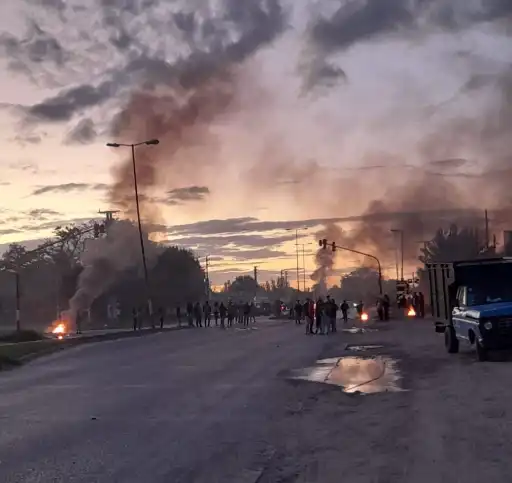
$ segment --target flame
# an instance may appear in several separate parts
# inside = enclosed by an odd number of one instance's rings
[[[368,321],[369,317],[367,313],[362,313],[361,316],[361,320],[364,321]]]
[[[416,315],[416,313],[413,307],[410,307],[408,312],[407,315],[407,316],[411,317],[415,317]]]
[[[61,322],[57,325],[56,325],[52,331],[53,334],[59,334],[60,336],[59,338],[62,338],[61,335],[66,333],[66,328],[65,324]]]

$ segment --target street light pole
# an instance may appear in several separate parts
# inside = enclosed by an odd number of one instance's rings
[[[116,148],[121,147],[130,147],[131,149],[133,170],[135,197],[137,218],[143,267],[147,302],[149,318],[153,327],[154,327],[152,298],[151,300],[149,281],[143,233],[141,221],[139,199],[137,177],[135,154],[135,147],[142,145],[158,145],[160,140],[156,139],[146,141],[133,144],[111,143],[107,143],[107,146]]]
[[[299,228],[295,229],[296,251],[296,271],[297,289],[300,293],[300,275],[299,256],[299,251],[298,236],[299,230],[306,230],[309,228],[307,227],[301,227],[303,228]],[[286,231],[293,231],[293,229],[286,229]],[[305,284],[303,288],[305,292]]]
[[[303,267],[303,289],[305,293],[306,291],[306,273],[305,254],[305,244],[302,244],[302,249]]]
[[[400,241],[401,261],[401,279],[403,282],[404,278],[404,231],[401,229],[392,229],[391,232],[400,234]]]

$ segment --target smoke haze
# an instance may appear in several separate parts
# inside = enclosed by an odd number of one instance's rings
[[[142,213],[148,222],[167,222],[174,212],[167,193],[185,186],[207,186],[209,203],[181,206],[180,210],[204,216],[251,214],[254,206],[263,203],[293,219],[362,215],[362,220],[335,234],[339,243],[375,254],[392,264],[396,242],[389,230],[404,229],[406,259],[416,259],[418,242],[432,235],[438,227],[452,223],[483,226],[483,209],[488,207],[495,232],[512,223],[510,212],[512,97],[512,3],[505,0],[369,0],[309,2],[304,0],[239,0],[180,2],[91,2],[95,6],[78,8],[78,2],[30,2],[44,12],[36,21],[38,40],[46,42],[46,63],[36,61],[28,45],[9,37],[7,45],[15,67],[48,84],[59,82],[50,65],[55,65],[77,86],[28,109],[27,116],[44,121],[74,119],[80,110],[89,109],[92,119],[105,119],[105,112],[119,109],[104,129],[122,143],[158,137],[162,143],[156,147],[143,146],[137,150],[138,176],[144,196]],[[123,209],[133,213],[131,160],[124,154],[115,172],[110,198]],[[88,86],[78,85],[77,64],[103,69],[104,75]],[[66,50],[66,39],[79,35],[94,48],[76,53]],[[318,260],[319,270],[314,279],[321,282],[332,268],[332,260]],[[92,11],[90,23],[82,9]],[[109,39],[100,46],[96,37]]]

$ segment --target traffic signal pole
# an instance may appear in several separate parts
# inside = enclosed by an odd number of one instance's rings
[[[333,253],[338,249],[346,251],[368,257],[376,261],[378,268],[378,275],[379,293],[381,296],[383,292],[382,283],[382,273],[381,262],[376,256],[356,250],[349,248],[336,245],[336,242],[329,242],[326,239],[320,240],[319,245],[325,250],[329,244],[332,248]]]

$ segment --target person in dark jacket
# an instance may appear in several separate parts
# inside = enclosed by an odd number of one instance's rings
[[[220,312],[219,311],[219,303],[217,302],[214,303],[213,312],[214,316],[215,326],[218,326]]]
[[[318,297],[315,308],[315,312],[316,326],[315,334],[321,334],[322,324],[322,319],[324,308],[324,303],[322,297]]]
[[[224,330],[225,326],[226,316],[227,316],[228,310],[222,301],[219,307],[219,313],[221,326]]]
[[[196,327],[202,327],[202,313],[201,304],[198,302],[197,301],[194,307],[194,313],[196,325]]]
[[[345,325],[348,321],[348,314],[349,306],[346,300],[344,300],[340,307],[342,312],[343,322]]]
[[[159,314],[160,328],[161,329],[163,329],[165,320],[165,310],[163,307],[159,307],[158,314]]]
[[[194,326],[194,307],[192,303],[188,301],[187,306],[187,316],[189,328]]]

